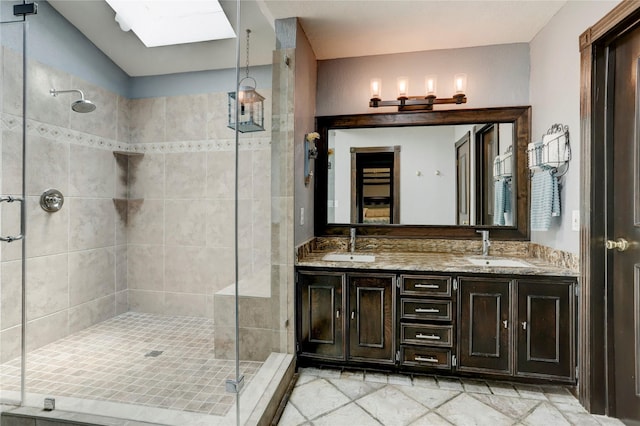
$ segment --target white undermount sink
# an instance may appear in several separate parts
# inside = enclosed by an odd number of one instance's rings
[[[323,261],[334,261],[357,262],[364,262],[369,263],[375,261],[375,256],[373,255],[358,254],[344,253],[331,253],[333,254],[328,254],[323,257]]]
[[[466,258],[466,260],[473,264],[477,266],[498,267],[531,267],[532,265],[526,262],[518,260],[508,259],[485,258],[481,258]]]

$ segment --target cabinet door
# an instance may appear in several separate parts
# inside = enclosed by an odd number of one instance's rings
[[[395,275],[349,275],[349,282],[349,322],[349,358],[355,360],[373,360],[394,363],[394,316],[393,312],[395,287]]]
[[[509,329],[510,281],[505,279],[483,278],[473,278],[461,277],[459,281],[459,295],[458,328],[459,332],[458,349],[458,370],[506,374],[510,374],[509,343]]]
[[[569,281],[548,280],[519,280],[517,287],[518,319],[516,338],[517,358],[516,373],[520,376],[546,376],[563,377],[569,380],[574,380],[575,353],[574,348],[574,308],[575,304],[574,297],[573,282]]]
[[[302,355],[313,357],[335,359],[344,359],[344,343],[343,300],[344,274],[337,274],[300,271],[298,289],[298,342],[300,346],[299,350]]]

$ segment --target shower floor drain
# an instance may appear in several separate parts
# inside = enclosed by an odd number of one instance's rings
[[[162,351],[155,350],[151,351],[146,354],[145,353],[145,357],[157,357],[163,353],[163,351]]]

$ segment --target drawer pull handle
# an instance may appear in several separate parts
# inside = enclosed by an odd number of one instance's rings
[[[429,335],[426,335],[421,333],[417,333],[416,336],[416,338],[420,339],[433,340],[439,340],[442,338],[438,335],[433,334]]]
[[[338,310],[336,310],[336,318],[339,319],[340,317],[340,311]]]
[[[521,323],[523,330],[526,330],[527,328],[527,323],[526,321]]]
[[[504,320],[503,323],[504,328],[507,329],[508,327],[508,321],[506,320]]]
[[[419,288],[434,289],[438,289],[439,287],[438,285],[434,284],[423,284],[417,283],[416,285],[415,283],[415,288]]]
[[[420,362],[438,363],[439,362],[437,358],[429,357],[430,358],[425,358],[419,355],[414,357],[414,360]]]
[[[439,313],[440,311],[439,309],[427,308],[416,308],[415,311],[417,313]]]

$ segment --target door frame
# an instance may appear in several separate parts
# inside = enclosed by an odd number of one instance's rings
[[[580,292],[578,312],[579,323],[578,344],[578,391],[580,401],[589,412],[615,416],[615,399],[612,369],[613,364],[612,325],[613,319],[609,312],[612,307],[611,289],[608,284],[604,243],[606,232],[606,215],[601,214],[606,199],[605,128],[606,115],[611,113],[607,108],[605,96],[596,96],[595,86],[600,81],[604,81],[606,67],[598,62],[606,53],[606,44],[640,19],[640,2],[624,1],[579,36],[581,60],[580,93],[581,144],[580,237],[580,269],[579,286]]]
[[[471,190],[470,186],[471,160],[471,131],[467,131],[455,144],[456,162],[456,225],[461,225],[470,226],[472,217],[470,210],[471,206]],[[465,172],[466,179],[465,180],[465,186],[466,192],[464,195],[466,211],[468,216],[467,223],[460,223],[460,188],[461,184],[460,179],[460,172],[461,166],[459,163],[459,150],[466,145],[467,147],[467,155],[468,155]]]
[[[394,146],[366,147],[350,147],[351,174],[351,180],[350,184],[351,190],[350,211],[351,223],[354,224],[360,223],[358,219],[359,213],[357,183],[357,175],[358,171],[357,164],[357,160],[358,154],[369,153],[367,154],[384,153],[393,153],[393,164],[392,185],[391,189],[392,195],[392,208],[390,212],[390,224],[396,224],[400,223],[400,157],[401,145]]]

